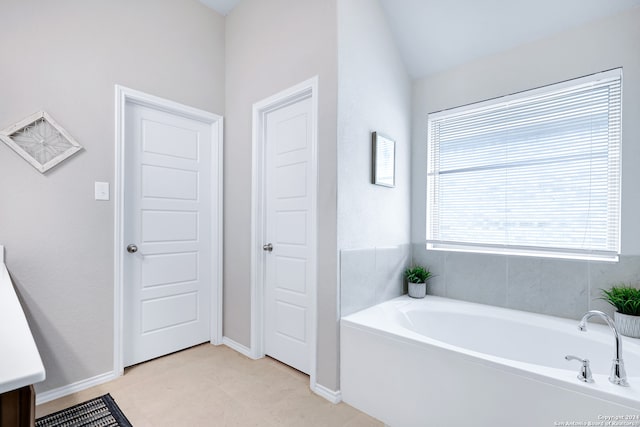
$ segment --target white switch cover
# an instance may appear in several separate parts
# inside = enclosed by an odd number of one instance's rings
[[[109,199],[109,194],[110,192],[109,187],[109,183],[107,182],[95,182],[95,200],[108,201]]]

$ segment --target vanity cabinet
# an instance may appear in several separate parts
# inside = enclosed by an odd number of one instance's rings
[[[35,394],[33,386],[29,385],[18,389],[0,394],[0,427],[33,427],[35,424]]]

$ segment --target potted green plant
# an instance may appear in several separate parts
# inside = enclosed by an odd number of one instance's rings
[[[626,285],[613,286],[610,290],[602,290],[603,299],[608,302],[616,308],[616,312],[614,312],[614,320],[619,333],[623,335],[635,338],[640,338],[640,290]]]
[[[404,273],[408,283],[408,296],[415,298],[424,298],[426,294],[426,282],[434,275],[428,270],[430,269],[420,266],[415,266],[410,268],[406,269]]]

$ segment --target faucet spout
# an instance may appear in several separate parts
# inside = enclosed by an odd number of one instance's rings
[[[603,319],[607,324],[613,333],[615,340],[615,356],[611,370],[611,373],[609,377],[609,381],[617,385],[624,386],[628,386],[626,374],[622,357],[622,341],[614,322],[606,313],[596,310],[591,310],[583,316],[578,326],[579,330],[585,332],[587,331],[587,321],[595,316]]]

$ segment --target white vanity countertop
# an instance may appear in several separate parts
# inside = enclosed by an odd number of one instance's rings
[[[44,367],[20,303],[14,289],[8,272],[4,263],[4,248],[0,244],[0,394],[45,380],[45,372]]]

